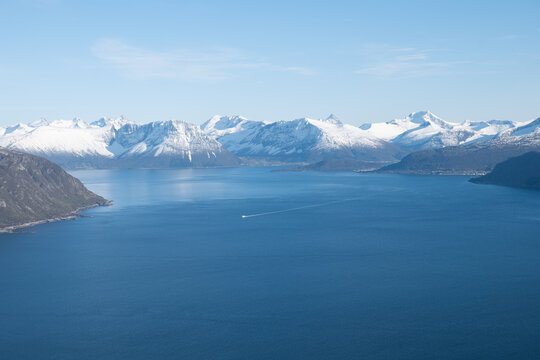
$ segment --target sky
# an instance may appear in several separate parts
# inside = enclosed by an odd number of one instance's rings
[[[199,124],[216,114],[245,116],[253,120],[277,121],[305,117],[320,118],[334,112],[343,122],[357,124],[402,118],[413,111],[428,110],[449,121],[502,119],[526,121],[540,116],[540,1],[442,1],[233,1],[188,1],[154,0],[150,1],[0,0],[0,126],[44,118],[51,120],[78,117],[87,121],[123,115],[137,122],[177,119]]]

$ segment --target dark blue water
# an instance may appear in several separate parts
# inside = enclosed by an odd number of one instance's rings
[[[540,357],[540,192],[470,184],[465,177],[425,177],[339,173],[273,173],[263,167],[210,170],[153,171],[92,171],[75,173],[93,190],[115,201],[115,206],[87,211],[88,218],[42,225],[19,234],[0,235],[0,359],[458,359],[531,359]],[[304,208],[248,218],[240,216],[300,208]]]

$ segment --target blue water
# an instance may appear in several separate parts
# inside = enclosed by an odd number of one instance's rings
[[[540,192],[470,184],[465,177],[426,177],[340,173],[273,173],[267,168],[235,168],[231,169],[160,171],[80,171],[74,173],[92,190],[116,202],[114,206],[87,211],[88,217],[37,226],[20,233],[0,235],[0,359],[532,359],[540,357]]]

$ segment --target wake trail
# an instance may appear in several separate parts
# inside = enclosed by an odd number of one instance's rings
[[[338,200],[322,203],[309,205],[291,208],[280,210],[265,212],[253,214],[243,215],[240,216],[243,218],[248,218],[275,214],[288,212],[295,211],[303,209],[319,207],[326,206],[349,201],[359,200],[361,198],[351,198],[349,199]]]

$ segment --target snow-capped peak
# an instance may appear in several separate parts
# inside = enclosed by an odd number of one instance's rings
[[[237,115],[231,116],[227,116],[215,115],[200,126],[201,130],[208,135],[216,139],[225,135],[237,133],[247,130],[252,130],[264,126],[265,122],[256,121],[252,121],[242,116]]]
[[[109,127],[117,129],[131,122],[128,118],[122,115],[121,117],[115,118],[102,117],[98,120],[91,123],[89,124],[92,126],[105,127]]]
[[[55,120],[49,123],[48,125],[52,127],[65,128],[85,128],[89,126],[84,121],[77,117],[76,117],[71,120]]]
[[[390,141],[404,148],[417,150],[428,148],[433,148],[452,145],[458,145],[466,141],[474,135],[474,132],[467,128],[460,127],[459,125],[448,122],[442,119],[429,111],[418,111],[410,114],[403,119],[397,119],[384,123],[375,123],[359,127],[366,132],[378,138]]]
[[[14,125],[6,127],[4,131],[3,135],[7,135],[9,134],[16,135],[23,134],[29,132],[32,128],[28,125],[21,123],[19,123]]]
[[[416,124],[427,125],[429,124],[439,126],[446,129],[454,127],[452,125],[429,111],[417,111],[419,112],[414,112],[408,115],[404,120],[409,121]]]
[[[231,116],[227,116],[215,115],[201,125],[201,130],[206,131],[211,129],[216,130],[223,130],[231,128],[236,126],[241,123],[248,121],[248,119],[242,116],[237,115]]]
[[[30,123],[29,124],[30,127],[36,128],[41,126],[45,126],[49,125],[49,123],[45,118],[41,118],[39,119],[34,121]]]
[[[331,114],[323,120],[324,122],[331,123],[337,125],[341,125],[343,124],[338,117],[333,114]]]
[[[396,119],[382,123],[367,123],[360,126],[361,129],[372,136],[388,141],[392,140],[406,132],[420,127],[424,127],[430,124],[429,120],[433,114],[427,111],[422,111],[418,112],[413,112],[403,119]]]
[[[510,134],[513,136],[522,136],[531,134],[536,133],[537,135],[540,131],[540,118],[533,120],[526,123],[522,125],[508,131],[509,132],[502,133],[502,135]]]

